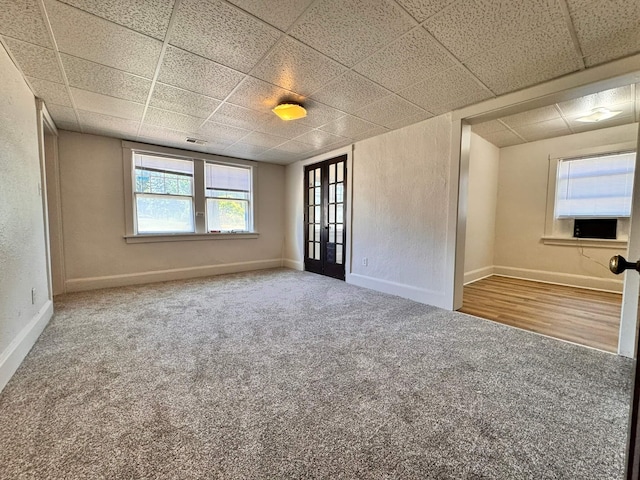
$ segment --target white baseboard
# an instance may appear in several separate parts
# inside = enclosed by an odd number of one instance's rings
[[[53,302],[49,299],[40,310],[18,334],[3,352],[0,353],[0,392],[1,392],[18,368],[33,346],[53,315]]]
[[[285,258],[284,260],[283,258],[283,266],[286,268],[302,271],[304,271],[304,262],[299,261]]]
[[[154,271],[108,276],[70,279],[65,282],[66,292],[74,292],[133,285],[210,276],[216,275],[282,267],[283,263],[282,259],[273,259],[233,263]]]
[[[438,292],[398,283],[357,274],[347,274],[345,282],[358,286],[390,294],[446,309],[450,309],[450,305],[447,305],[444,292]]]
[[[467,272],[464,273],[464,285],[475,282],[482,279],[490,276],[494,274],[494,266],[485,267]]]
[[[497,275],[561,285],[618,293],[622,292],[623,283],[622,279],[611,278],[611,279],[571,274],[519,268],[502,266],[494,266],[494,274]]]

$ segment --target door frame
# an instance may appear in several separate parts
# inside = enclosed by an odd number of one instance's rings
[[[448,280],[450,289],[451,309],[456,310],[462,307],[464,280],[464,266],[467,206],[467,192],[469,172],[469,151],[472,125],[571,99],[613,88],[640,82],[640,54],[578,72],[529,88],[479,103],[452,113],[452,123],[450,173],[452,186],[450,200],[450,218],[455,219],[450,223],[448,233],[450,239],[447,243],[447,260],[451,276]],[[634,299],[629,295],[622,301],[632,304],[622,312],[620,331],[635,332],[637,325],[636,316],[638,297],[636,292]],[[635,350],[635,336],[627,335],[619,341],[618,353],[631,358]],[[628,276],[626,274],[624,282],[626,286]]]
[[[288,167],[294,170],[288,172],[287,189],[292,193],[289,197],[291,204],[287,205],[287,217],[293,219],[294,223],[289,226],[288,230],[294,236],[288,248],[285,244],[285,249],[290,250],[289,257],[284,260],[284,266],[304,271],[304,214],[303,210],[304,204],[302,195],[304,190],[304,167],[315,163],[319,163],[339,156],[346,155],[347,177],[345,183],[347,191],[345,200],[346,206],[346,213],[345,226],[346,230],[345,249],[345,281],[349,284],[352,271],[352,225],[354,168],[353,153],[355,148],[353,144],[346,147],[338,148],[295,163]]]
[[[303,170],[304,174],[303,182],[304,226],[304,248],[305,254],[303,259],[305,267],[305,271],[309,271],[342,280],[346,280],[346,249],[347,227],[346,223],[347,217],[346,212],[347,208],[346,199],[349,193],[347,177],[348,171],[346,153],[317,163],[305,165]],[[341,242],[337,242],[337,228],[335,233],[336,239],[333,246],[342,245],[341,263],[327,263],[328,253],[330,222],[329,208],[331,203],[330,196],[330,170],[332,165],[336,166],[342,163],[343,173],[342,183],[344,188],[342,205],[343,217],[342,225],[343,231]],[[309,232],[308,211],[311,206],[308,201],[310,191],[308,174],[314,171],[320,170],[320,211],[321,215],[320,230],[320,260],[309,259]],[[337,182],[337,171],[334,181]],[[337,198],[333,203],[337,205]]]
[[[609,89],[640,82],[640,54],[629,57],[585,70],[453,112],[452,121],[450,176],[453,191],[450,197],[450,218],[455,219],[448,231],[453,240],[447,242],[447,260],[452,276],[450,285],[452,306],[454,310],[461,308],[464,282],[464,264],[469,166],[469,150],[471,134],[471,125],[548,105]],[[625,480],[640,480],[640,371],[637,367],[637,354],[640,350],[640,337],[638,333],[640,315],[638,311],[640,276],[635,272],[626,272],[624,282],[623,307],[621,319],[618,354],[633,358],[633,383],[628,424]],[[631,261],[636,261],[640,256],[640,215],[640,188],[634,188],[634,194],[627,257]],[[636,161],[635,180],[637,186],[640,179],[640,154]],[[640,153],[640,132],[637,140]]]

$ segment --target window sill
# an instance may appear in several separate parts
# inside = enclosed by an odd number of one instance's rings
[[[543,244],[547,245],[566,246],[577,246],[595,248],[616,248],[627,247],[628,241],[626,240],[612,239],[599,239],[587,238],[581,239],[573,237],[561,237],[543,236],[542,239]]]
[[[123,236],[127,244],[141,243],[177,242],[186,241],[219,240],[244,239],[255,239],[259,238],[259,233],[255,232],[235,232],[233,233],[200,233],[178,234],[155,234],[129,235]]]

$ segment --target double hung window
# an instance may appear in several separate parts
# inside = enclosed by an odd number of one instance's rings
[[[168,236],[184,238],[190,234],[203,239],[208,234],[255,233],[255,212],[254,196],[256,165],[252,162],[203,154],[185,157],[185,152],[163,148],[147,148],[143,145],[123,142],[125,167],[126,172],[125,183],[131,182],[125,197],[128,212],[126,238],[132,240],[155,237],[159,242]]]

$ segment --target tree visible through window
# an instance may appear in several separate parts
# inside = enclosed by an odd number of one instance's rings
[[[135,202],[137,226],[137,233],[189,233],[194,232],[193,197],[193,182],[194,170],[192,161],[140,154],[135,154]]]
[[[248,168],[209,163],[205,167],[205,188],[207,200],[206,204],[207,210],[207,227],[210,232],[250,231],[252,222],[250,205],[251,197],[251,170]]]

